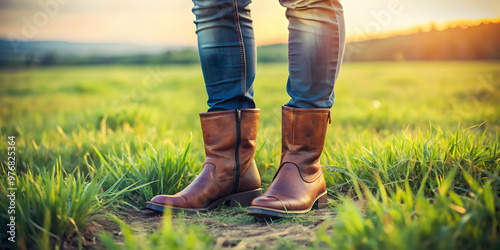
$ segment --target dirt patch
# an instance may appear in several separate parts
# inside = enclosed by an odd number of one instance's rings
[[[178,222],[180,216],[185,224],[194,224],[203,225],[206,232],[210,234],[215,240],[215,248],[241,249],[272,248],[302,248],[311,244],[316,238],[315,234],[319,227],[327,220],[335,220],[336,216],[335,212],[330,208],[312,211],[306,215],[275,221],[259,221],[246,214],[246,208],[235,208],[219,207],[212,212],[204,214],[173,214],[173,221],[174,227]],[[118,207],[119,210],[109,211],[128,225],[133,228],[136,234],[145,236],[158,231],[162,228],[163,217],[159,215],[155,216],[144,215],[140,211],[122,207]],[[96,236],[101,232],[106,232],[111,235],[116,242],[123,242],[123,238],[121,230],[119,226],[105,215],[98,215],[92,223],[91,228],[92,233],[85,237],[90,241],[94,248],[103,248],[102,244]],[[330,228],[327,230],[334,230]]]
[[[225,224],[215,227],[210,227],[209,230],[216,240],[215,247],[220,248],[248,249],[253,249],[265,246],[268,248],[272,246],[287,246],[291,247],[306,246],[313,242],[315,238],[315,233],[319,226],[325,221],[327,217],[333,218],[335,215],[331,209],[322,209],[324,210],[314,212],[314,218],[309,218],[307,222],[294,222],[293,220],[282,222],[265,222],[257,221],[252,224],[243,225],[233,224]]]

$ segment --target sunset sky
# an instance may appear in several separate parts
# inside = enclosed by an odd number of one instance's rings
[[[192,21],[194,16],[191,12],[192,4],[191,0],[145,0],[139,1],[129,0],[0,0],[0,37],[27,40],[57,40],[77,42],[158,44],[179,45],[196,45],[195,27]],[[458,20],[500,20],[500,0],[494,0],[343,0],[346,20],[348,38],[352,40],[400,31],[416,26],[425,26],[432,22],[439,25]],[[287,21],[278,0],[255,0],[251,5],[255,31],[258,45],[287,42]],[[53,3],[47,11],[40,6],[39,2]],[[395,8],[399,11],[389,12]]]

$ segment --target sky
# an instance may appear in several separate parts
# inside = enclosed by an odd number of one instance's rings
[[[0,0],[0,37],[19,40],[50,40],[93,43],[123,43],[177,45],[196,45],[195,25],[193,23],[194,15],[190,12],[193,5],[191,0],[55,0]],[[344,8],[348,40],[361,40],[402,31],[417,26],[427,26],[433,22],[439,26],[457,20],[476,20],[489,19],[500,20],[500,0],[341,0]],[[253,0],[251,6],[257,45],[287,42],[287,20],[285,16],[285,9],[281,7],[278,0]]]

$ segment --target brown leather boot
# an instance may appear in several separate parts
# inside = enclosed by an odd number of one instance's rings
[[[205,212],[217,207],[222,202],[230,206],[248,206],[253,199],[261,194],[261,179],[254,160],[258,122],[261,110],[253,109],[246,109],[205,113],[201,113],[200,117],[205,147],[206,157],[203,167],[199,175],[182,191],[174,195],[158,195],[146,204],[145,208],[150,210],[161,211],[168,207],[174,211]]]
[[[319,159],[324,147],[327,126],[330,121],[330,109],[308,109],[294,108],[282,106],[282,150],[280,167],[275,175],[272,183],[263,195],[253,200],[248,210],[248,214],[252,215],[258,218],[275,218],[286,217],[293,214],[303,214],[308,212],[313,208],[322,208],[326,207],[327,201],[327,194],[325,181]]]

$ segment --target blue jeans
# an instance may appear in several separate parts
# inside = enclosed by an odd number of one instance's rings
[[[195,23],[197,28],[199,54],[208,96],[209,112],[214,111],[255,108],[253,84],[256,71],[256,52],[254,35],[249,6],[252,0],[193,0],[194,4],[193,11],[196,17]],[[337,79],[343,55],[345,43],[345,32],[342,6],[338,0],[279,0],[282,6],[287,7],[286,16],[289,21],[289,39],[288,43],[289,73],[287,84],[287,91],[291,99],[286,105],[291,107],[304,108],[331,108],[334,101],[334,86]]]

